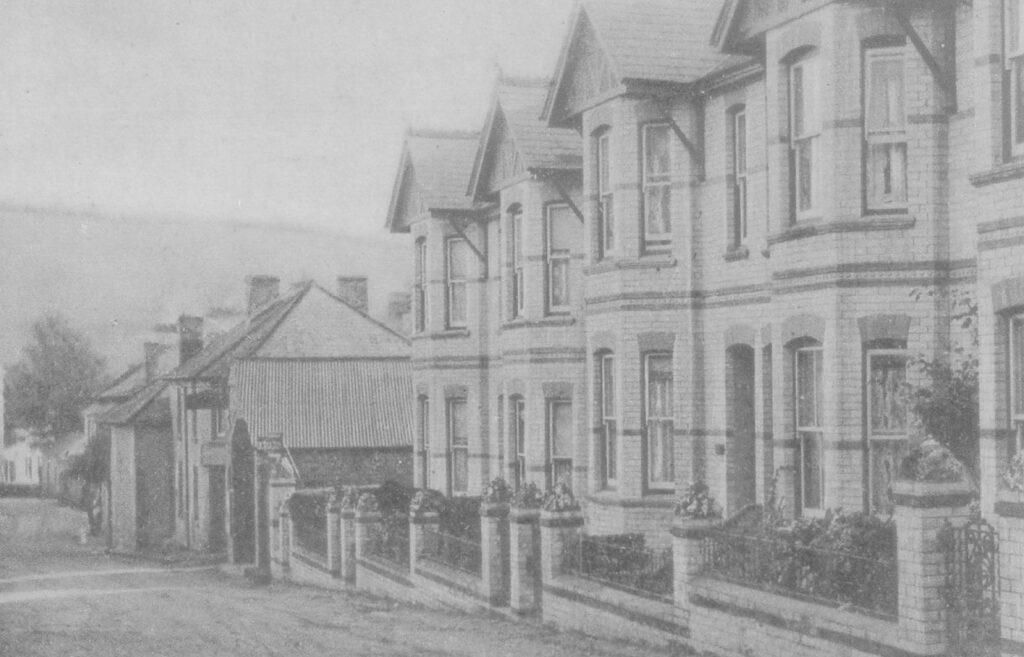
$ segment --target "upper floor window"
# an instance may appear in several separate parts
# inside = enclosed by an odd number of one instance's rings
[[[823,361],[821,348],[816,346],[796,349],[794,356],[795,385],[794,390],[796,437],[799,455],[799,477],[801,509],[822,509],[823,503],[825,473],[822,462],[823,452],[823,392],[822,387]]]
[[[1018,452],[1024,448],[1024,312],[1010,317],[1010,381],[1011,403],[1011,419],[1015,437],[1014,451]]]
[[[467,266],[468,262],[467,247],[465,240],[461,238],[448,238],[445,243],[446,255],[446,313],[447,327],[452,328],[465,327],[467,322]]]
[[[793,215],[796,220],[807,218],[820,211],[820,183],[820,171],[825,162],[818,150],[821,125],[819,112],[820,108],[819,65],[816,59],[810,58],[797,61],[790,66],[789,73],[790,160]]]
[[[547,242],[546,247],[548,308],[550,312],[563,312],[568,310],[570,302],[570,270],[572,239],[575,217],[567,205],[560,204],[547,206]]]
[[[598,257],[603,258],[616,250],[616,230],[610,172],[609,131],[605,130],[597,137],[596,150],[596,172],[598,204]]]
[[[422,452],[422,465],[421,476],[423,488],[430,488],[430,463],[431,457],[429,433],[429,399],[425,396],[418,397],[419,433],[419,447]]]
[[[465,399],[449,399],[448,404],[447,430],[448,446],[448,488],[451,495],[465,494],[469,491],[468,480],[468,446],[467,413],[467,404]]]
[[[872,48],[865,51],[865,120],[864,124],[866,147],[866,197],[868,210],[902,209],[907,207],[907,145],[903,47]]]
[[[645,388],[648,465],[648,486],[653,489],[673,489],[675,484],[673,433],[674,424],[673,415],[673,379],[671,354],[648,354],[645,359]]]
[[[521,207],[517,205],[511,209],[511,224],[510,237],[511,261],[513,270],[511,283],[512,317],[515,318],[523,315],[525,305],[524,292],[524,263],[525,259],[523,247],[523,215]]]
[[[617,482],[617,412],[615,402],[614,359],[613,354],[604,354],[598,357],[598,397],[597,404],[600,415],[600,437],[601,443],[599,447],[602,464],[602,474],[605,486],[614,486]]]
[[[734,249],[745,243],[748,234],[747,167],[747,116],[744,107],[739,107],[731,113],[732,164],[731,195],[732,208],[731,245]]]
[[[515,457],[513,476],[513,486],[517,489],[526,484],[526,471],[525,400],[521,397],[513,397],[511,401],[512,424],[510,434],[512,438]]]
[[[548,437],[548,461],[546,469],[548,473],[548,486],[560,483],[565,483],[571,486],[573,461],[572,456],[572,403],[567,400],[549,400],[548,405],[548,425],[547,429]]]
[[[1021,7],[1021,0],[1005,0],[1006,15],[1004,19],[1005,31],[1004,39],[1005,51],[1004,63],[1006,70],[1006,79],[1005,90],[1008,96],[1009,119],[1007,129],[1007,135],[1009,155],[1013,156],[1024,155],[1024,14]]]
[[[426,268],[427,251],[425,238],[419,238],[415,244],[414,300],[413,298],[415,316],[414,331],[418,333],[425,331],[426,323],[426,285],[427,281]]]
[[[654,249],[663,248],[671,242],[671,133],[668,125],[660,124],[643,126],[643,192],[645,249]]]

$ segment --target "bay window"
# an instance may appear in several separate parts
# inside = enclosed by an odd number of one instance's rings
[[[523,213],[520,207],[515,205],[511,215],[511,260],[513,269],[511,282],[512,286],[511,292],[512,304],[512,318],[522,317],[525,305],[524,294],[524,269],[523,236]]]
[[[426,327],[426,285],[427,281],[426,268],[426,257],[427,251],[425,238],[419,238],[415,244],[414,300],[413,298],[415,316],[414,325],[414,332],[419,333],[424,332]]]
[[[896,477],[898,465],[907,454],[907,371],[908,359],[904,349],[872,349],[867,352],[866,373],[866,400],[867,406],[869,501],[871,511],[889,513],[893,509],[892,484]]]
[[[548,461],[546,470],[548,474],[548,487],[558,483],[564,483],[572,487],[572,406],[569,400],[550,400],[548,404],[547,432],[548,436]]]
[[[866,197],[868,210],[906,209],[907,203],[907,146],[903,47],[868,49],[865,53],[865,120],[864,125],[866,160]]]
[[[605,131],[597,137],[596,148],[596,170],[598,205],[598,258],[604,258],[616,250],[616,230],[613,203],[613,196],[610,178],[609,132]]]
[[[515,456],[513,478],[513,486],[517,489],[527,484],[526,473],[525,408],[525,400],[521,397],[516,397],[511,400],[512,421],[510,434],[514,443],[513,448]]]
[[[655,250],[666,247],[671,241],[671,134],[669,126],[665,124],[644,125],[643,132],[643,205],[645,250]]]
[[[648,487],[652,489],[673,489],[675,481],[673,437],[673,387],[672,354],[648,354],[644,361],[645,380],[644,384],[646,430],[648,459],[647,464]]]
[[[825,163],[818,150],[820,139],[820,113],[819,66],[816,59],[810,58],[798,61],[791,65],[789,71],[790,147],[790,161],[793,216],[797,220],[811,217],[819,211],[819,191],[820,170]]]
[[[547,296],[549,312],[564,312],[569,309],[570,299],[570,268],[572,239],[575,217],[567,205],[560,204],[547,206],[547,247],[546,251],[547,269]]]
[[[1008,155],[1013,156],[1024,155],[1024,14],[1021,7],[1021,0],[1005,0],[1004,35],[1004,54],[1005,80],[1004,89],[1007,96],[1008,122],[1006,133],[1008,144]]]
[[[617,413],[615,404],[614,357],[610,354],[604,354],[598,357],[598,397],[597,404],[600,415],[600,439],[601,471],[605,486],[615,486],[617,482]]]
[[[796,437],[797,442],[801,509],[823,509],[825,473],[823,466],[823,399],[822,382],[823,362],[821,347],[804,347],[796,350],[794,356],[795,384],[794,388]]]
[[[445,243],[446,255],[446,319],[448,328],[456,328],[465,327],[467,322],[467,266],[468,262],[466,241],[461,238],[448,238]]]
[[[465,399],[450,399],[448,403],[447,431],[448,445],[448,490],[450,495],[463,495],[468,493],[468,441],[467,418],[467,404]]]
[[[731,191],[732,209],[732,244],[733,248],[743,245],[746,240],[748,232],[747,173],[747,121],[745,109],[741,107],[733,112],[731,119],[732,135],[732,187]]]
[[[1011,418],[1014,437],[1013,451],[1018,452],[1024,449],[1024,313],[1020,313],[1010,317],[1010,381],[1011,403]]]

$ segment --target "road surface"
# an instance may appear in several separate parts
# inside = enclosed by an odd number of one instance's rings
[[[354,592],[338,592],[277,582],[265,587],[252,586],[243,578],[186,561],[174,566],[106,555],[97,539],[79,545],[79,532],[86,522],[84,515],[48,500],[0,499],[0,657],[149,656],[187,657],[213,655],[427,657],[455,655],[498,657],[517,655],[532,657],[641,657],[676,654],[645,647],[598,640],[537,625],[451,611],[432,610]]]

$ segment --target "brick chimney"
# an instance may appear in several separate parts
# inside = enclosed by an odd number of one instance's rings
[[[145,379],[147,383],[156,379],[159,374],[159,369],[160,355],[164,352],[165,348],[163,344],[156,342],[144,342],[144,365]]]
[[[389,295],[387,308],[386,323],[392,328],[401,333],[406,334],[410,333],[409,317],[411,312],[411,294],[407,292],[394,292]]]
[[[348,304],[364,314],[368,313],[368,281],[366,276],[339,276],[337,280],[338,288],[338,296]]]
[[[180,363],[183,363],[190,359],[203,349],[203,318],[193,316],[183,315],[179,317],[178,324],[179,352]]]
[[[278,297],[280,280],[276,277],[267,275],[251,275],[246,280],[248,288],[247,312],[251,316],[256,312]]]

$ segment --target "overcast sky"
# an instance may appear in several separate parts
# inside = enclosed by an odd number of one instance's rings
[[[0,12],[0,205],[50,208],[137,217],[179,217],[300,223],[364,234],[380,232],[405,127],[479,128],[498,65],[509,75],[551,75],[571,9],[571,0],[106,0],[2,0]]]

